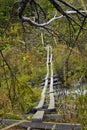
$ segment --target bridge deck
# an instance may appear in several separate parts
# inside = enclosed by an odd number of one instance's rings
[[[4,119],[3,118],[2,123],[3,123],[7,125],[15,124],[15,126],[18,126],[23,127],[28,129],[29,127],[29,130],[32,129],[36,128],[34,129],[41,129],[39,130],[44,129],[44,130],[47,129],[52,130],[53,127],[55,130],[81,130],[81,125],[80,124],[66,123],[60,123],[54,122],[56,123],[52,122],[34,122],[28,121],[26,120],[18,124],[17,122],[21,122],[18,120]]]
[[[37,111],[32,118],[32,121],[35,122],[42,122],[44,115],[44,111]]]
[[[56,77],[56,76],[53,75],[53,71],[52,58],[52,47],[48,46],[47,49],[47,74],[44,81],[43,86],[42,92],[41,94],[41,98],[37,106],[33,108],[35,110],[33,115],[31,121],[21,121],[19,122],[20,121],[14,120],[2,120],[2,123],[4,123],[8,125],[9,124],[17,123],[15,124],[13,125],[17,125],[23,127],[28,129],[26,130],[37,129],[41,129],[39,130],[44,129],[44,130],[46,129],[53,130],[51,129],[56,130],[81,130],[81,125],[76,123],[75,124],[71,123],[59,123],[56,121],[64,120],[68,117],[69,117],[69,116],[63,114],[57,115],[57,113],[54,114],[55,110],[56,112],[56,107],[62,107],[62,104],[58,102],[59,97],[60,95],[60,99],[62,97],[63,93],[61,90],[61,84]],[[55,120],[55,122],[44,122],[47,120],[53,120],[51,121]],[[49,88],[48,86],[49,84]],[[59,84],[59,88],[58,86]],[[53,115],[52,113],[53,111]],[[20,123],[18,123],[16,122],[18,122]]]

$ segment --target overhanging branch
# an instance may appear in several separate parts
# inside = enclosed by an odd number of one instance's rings
[[[38,27],[44,27],[48,25],[52,22],[58,19],[65,17],[66,16],[62,15],[58,16],[54,15],[55,16],[48,21],[44,23],[40,24],[39,24],[28,17],[23,16],[21,17],[22,21],[23,22],[27,22],[31,25]],[[77,14],[77,12],[75,11],[66,11],[64,12],[68,15],[73,14]],[[86,11],[82,10],[80,12],[86,13],[87,11],[86,9]],[[79,27],[80,25],[76,22]]]
[[[31,3],[34,3],[34,7],[35,6],[38,17],[38,22],[39,20],[39,15],[36,7],[39,7],[42,13],[43,11],[43,10],[40,4],[39,4],[34,0],[22,0],[21,3],[21,5],[19,9],[19,14],[18,12],[19,17],[23,23],[25,22],[29,23],[29,24],[37,27],[41,27],[46,29],[46,25],[47,26],[52,22],[55,20],[59,19],[60,18],[65,17],[72,26],[72,22],[74,22],[77,26],[81,27],[81,26],[75,19],[70,16],[70,14],[80,14],[83,18],[87,16],[87,14],[86,16],[87,11],[80,11],[68,3],[62,0],[57,0],[60,2],[66,6],[67,6],[71,9],[73,10],[71,11],[64,11],[60,5],[54,0],[49,0],[49,1],[54,7],[61,15],[62,16],[57,17],[55,16],[48,21],[44,23],[42,23],[36,22],[31,19],[29,18],[31,17],[27,17],[23,16],[23,13],[26,7],[27,3],[29,3],[31,7]],[[84,30],[84,27],[83,28]]]

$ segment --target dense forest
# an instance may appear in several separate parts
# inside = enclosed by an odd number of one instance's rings
[[[87,1],[85,0],[26,0],[0,0],[0,119],[23,119],[22,115],[26,113],[31,110],[31,108],[35,107],[37,103],[40,98],[42,89],[41,86],[42,79],[44,79],[46,74],[46,62],[47,54],[46,47],[50,45],[53,49],[53,70],[55,75],[58,75],[58,77],[61,82],[62,89],[67,89],[72,94],[68,95],[65,95],[61,102],[66,102],[70,107],[69,109],[73,111],[77,116],[70,119],[68,119],[64,122],[76,122],[81,124],[83,130],[87,130],[87,70]],[[30,119],[32,115],[31,115],[26,118]],[[73,104],[75,105],[76,109],[73,108]],[[57,114],[62,112],[58,111],[57,110]],[[0,128],[3,127],[1,123]]]

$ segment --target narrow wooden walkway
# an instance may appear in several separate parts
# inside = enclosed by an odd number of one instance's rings
[[[50,47],[50,88],[49,92],[50,98],[48,109],[48,110],[53,111],[55,111],[56,110],[55,105],[54,93],[53,86],[53,72],[52,59],[53,58],[52,55],[52,47]]]
[[[59,98],[61,98],[62,93],[61,88],[61,82],[59,82],[58,76],[53,74],[53,62],[52,58],[53,60],[52,48],[51,46],[47,46],[46,48],[47,52],[47,60],[46,64],[47,68],[47,73],[45,79],[43,79],[43,83],[41,84],[42,88],[41,98],[36,107],[33,108],[34,111],[31,121],[24,120],[24,121],[11,120],[7,119],[9,120],[2,120],[2,123],[4,123],[8,125],[11,124],[16,123],[14,124],[25,128],[28,130],[38,129],[41,130],[47,130],[45,129],[50,130],[81,130],[81,125],[76,123],[57,123],[61,121],[59,120],[63,120],[65,119],[70,115],[64,114],[57,114],[56,111],[57,106],[59,108],[63,106],[58,102]],[[30,112],[29,114],[31,114]]]
[[[80,130],[81,128],[80,129],[80,124],[74,123],[76,124],[66,123],[60,123],[56,122],[57,121],[62,119],[67,118],[67,115],[57,115],[56,112],[56,103],[55,90],[56,90],[54,86],[58,86],[57,85],[61,86],[61,84],[58,80],[57,76],[54,76],[53,71],[53,63],[52,59],[53,59],[52,51],[52,47],[50,46],[48,46],[47,49],[47,75],[45,79],[44,80],[43,79],[44,83],[42,83],[43,88],[42,90],[41,99],[38,106],[40,107],[35,107],[40,109],[37,109],[36,113],[33,115],[31,124],[33,124],[29,126],[29,129],[35,129],[33,128],[40,129],[48,129],[52,130],[50,129],[57,130],[71,130],[75,129],[76,130]],[[48,119],[49,120],[54,120],[55,122],[46,122],[44,121]],[[32,125],[35,124],[35,127]],[[48,92],[48,96],[47,94]],[[58,91],[57,92],[58,94]]]
[[[47,74],[45,78],[45,84],[41,94],[41,98],[38,105],[33,109],[35,109],[40,110],[38,109],[42,109],[45,101],[45,95],[48,84],[49,72],[49,45],[47,48]]]

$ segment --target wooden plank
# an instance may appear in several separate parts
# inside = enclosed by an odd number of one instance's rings
[[[57,74],[55,74],[54,76],[53,74],[53,79],[59,79]],[[41,80],[43,81],[41,82],[45,82],[45,78]],[[49,78],[48,80],[50,80]]]
[[[49,70],[49,45],[47,48],[47,74],[45,80],[45,84],[42,91],[41,96],[41,100],[40,98],[39,104],[33,109],[38,109],[36,110],[41,109],[42,109],[45,101],[45,95],[48,84]]]
[[[31,127],[28,127],[27,130],[31,130]]]
[[[58,78],[54,78],[53,76],[53,82],[58,82],[60,80]]]
[[[59,82],[60,85],[61,82],[59,80],[58,75],[53,75],[53,82]],[[43,80],[42,78],[42,83],[39,85],[43,86],[45,84],[45,80],[47,78],[44,78]],[[50,78],[48,78],[48,84],[50,84]]]
[[[61,85],[61,82],[57,81],[59,82],[55,82],[54,81],[53,86]]]
[[[38,110],[42,109],[45,101],[45,95],[43,95],[40,100],[38,105],[33,109]]]
[[[58,114],[46,114],[45,116],[44,114],[44,119],[51,119],[49,120],[53,119],[51,120],[57,120],[55,121],[62,119],[67,119],[65,118],[69,115],[62,114],[56,115]]]
[[[57,78],[53,78],[53,82],[59,82],[60,83],[59,79]],[[46,79],[40,84],[43,85],[44,85]],[[50,84],[50,78],[48,78],[48,84]]]
[[[34,122],[42,122],[44,115],[44,111],[38,111],[33,115],[32,120]]]
[[[53,86],[62,87],[58,85],[61,85],[62,83],[58,81],[59,82],[53,82]],[[42,83],[39,85],[43,88],[45,84],[46,83]],[[50,85],[50,82],[48,82],[48,85]]]
[[[48,111],[55,111],[56,110],[55,107],[55,102],[54,95],[53,90],[54,92],[53,87],[53,74],[52,61],[52,48],[50,48],[51,52],[51,54],[50,58],[51,56],[50,61],[51,62],[50,67],[51,74],[50,81],[50,91],[49,89],[50,100],[48,108]]]
[[[52,112],[53,110],[53,112],[56,111],[55,104],[54,93],[50,93],[50,103],[49,104],[48,111]]]
[[[44,123],[46,122],[42,123],[38,123],[34,122],[30,124],[30,126],[33,130],[34,128],[39,129],[48,129],[52,130],[52,129],[55,125],[55,130],[81,130],[80,125],[76,124],[78,125],[74,124],[62,123],[57,124],[59,123]]]
[[[27,120],[21,120],[19,121],[18,121],[5,127],[6,128],[2,128],[2,130],[9,130],[15,127],[16,126],[18,126]]]
[[[81,125],[76,123],[77,124],[73,123],[61,123],[47,122],[41,122],[37,123],[39,122],[35,122],[27,121],[26,119],[26,121],[18,125],[18,126],[26,128],[31,127],[29,128],[43,129],[50,129],[51,130],[55,124],[55,130],[81,130]],[[2,122],[3,123],[7,125],[8,125],[19,122],[19,120],[15,120],[3,119]]]

